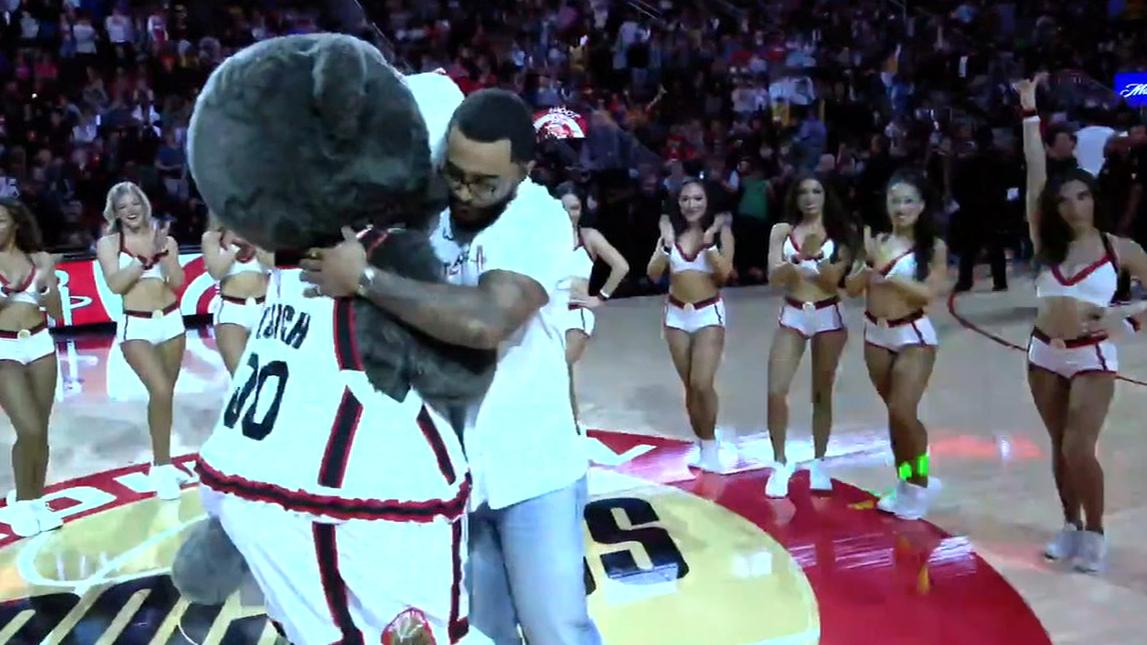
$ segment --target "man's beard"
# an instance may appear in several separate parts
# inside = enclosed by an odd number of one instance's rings
[[[493,224],[503,213],[516,195],[517,190],[513,190],[500,200],[492,204],[480,207],[464,204],[451,193],[449,200],[452,226],[454,233],[475,234]]]

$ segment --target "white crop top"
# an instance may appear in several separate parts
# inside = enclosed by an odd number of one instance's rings
[[[570,262],[570,278],[589,280],[594,266],[594,261],[589,252],[587,247],[580,243],[580,237],[572,252]]]
[[[669,268],[671,273],[679,273],[687,271],[696,271],[709,274],[714,272],[705,253],[710,249],[716,248],[715,244],[700,249],[691,257],[685,254],[681,248],[680,243],[675,243],[668,251],[669,261]]]
[[[791,229],[782,246],[782,262],[790,262],[799,266],[809,265],[815,269],[817,263],[826,259],[831,258],[835,250],[834,242],[830,239],[826,239],[823,243],[819,253],[813,257],[807,257],[802,253],[800,245],[795,236],[795,229]]]
[[[39,296],[36,291],[35,285],[39,270],[34,268],[19,284],[12,284],[0,273],[0,291],[12,303],[21,303],[39,306]]]
[[[151,279],[164,280],[164,276],[158,260],[166,254],[166,251],[158,256],[150,259],[142,256],[136,256],[126,249],[123,235],[121,232],[120,238],[119,268],[122,269],[130,265],[132,262],[137,261],[141,263],[146,267],[150,261],[155,263],[144,270],[139,279]]]
[[[1037,298],[1050,297],[1068,297],[1101,307],[1106,307],[1110,305],[1117,289],[1119,273],[1116,257],[1106,234],[1101,234],[1105,251],[1102,258],[1078,271],[1075,275],[1068,277],[1063,274],[1059,264],[1040,270],[1035,282]]]
[[[243,252],[244,248],[239,245],[231,245],[238,251],[235,259],[228,269],[223,279],[229,278],[244,273],[254,273],[269,274],[272,268],[265,265],[259,260],[258,254],[254,251],[253,247],[249,249],[251,256],[245,260],[239,260],[240,256]]]
[[[879,269],[869,261],[869,265],[877,269],[880,274],[886,278],[899,277],[910,279],[915,279],[917,266],[915,254],[915,250],[908,250],[896,256],[883,267]]]

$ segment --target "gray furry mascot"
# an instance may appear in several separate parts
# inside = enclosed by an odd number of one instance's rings
[[[443,137],[450,112],[425,118],[408,84],[371,45],[346,35],[319,34],[282,37],[258,43],[229,58],[212,74],[197,101],[187,137],[190,169],[204,200],[220,222],[251,243],[276,254],[277,264],[312,247],[325,247],[341,241],[341,227],[386,229],[390,233],[370,254],[370,264],[393,273],[424,281],[441,281],[443,272],[424,231],[445,206],[446,191],[432,164],[432,153]],[[366,375],[373,387],[400,402],[411,389],[438,410],[455,411],[482,396],[493,375],[496,353],[446,345],[400,323],[361,298],[353,300],[356,340]],[[192,603],[219,604],[236,591],[249,571],[217,519],[211,517],[190,530],[173,563],[172,576],[177,589]],[[457,414],[449,414],[457,431]]]

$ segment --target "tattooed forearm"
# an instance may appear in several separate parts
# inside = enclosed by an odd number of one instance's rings
[[[443,342],[478,349],[494,349],[502,339],[505,324],[503,311],[481,287],[464,286],[416,281],[386,272],[379,272],[365,295],[373,303],[402,321]]]

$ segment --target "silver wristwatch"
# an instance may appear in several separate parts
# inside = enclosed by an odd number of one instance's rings
[[[358,285],[356,291],[356,295],[360,297],[366,297],[369,290],[378,273],[374,267],[368,265],[364,269],[359,278]]]

